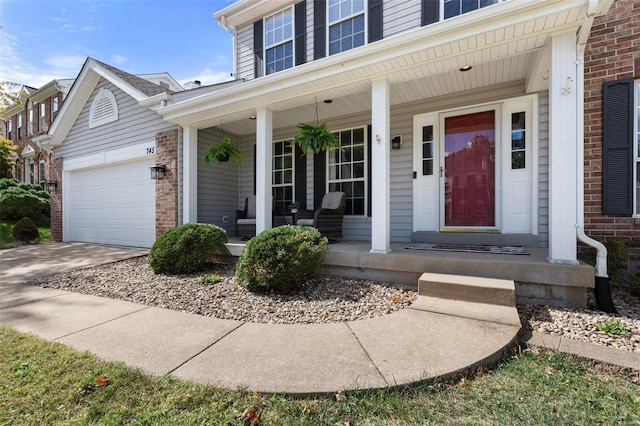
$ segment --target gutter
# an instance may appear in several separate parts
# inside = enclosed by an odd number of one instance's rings
[[[226,29],[230,33],[232,37],[233,48],[232,53],[233,51],[232,70],[232,76],[236,78],[237,72],[237,29],[230,26],[227,22],[226,16],[222,15],[218,21],[219,25]],[[214,18],[215,20],[215,15]]]
[[[577,188],[576,201],[577,205],[576,234],[578,240],[596,249],[595,286],[595,297],[598,308],[607,313],[618,313],[611,298],[609,278],[607,271],[607,249],[602,243],[586,235],[584,231],[584,114],[580,113],[576,121],[577,138],[580,143],[576,158],[577,164]],[[576,111],[584,111],[584,53],[587,41],[597,10],[598,0],[589,0],[586,15],[577,35],[576,82],[577,95],[576,100]]]

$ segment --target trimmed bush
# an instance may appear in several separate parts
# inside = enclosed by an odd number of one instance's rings
[[[302,282],[304,278],[315,273],[320,266],[328,249],[328,241],[315,228],[302,226],[281,226],[266,230],[247,242],[246,246],[236,265],[236,276],[240,284],[255,292],[265,292],[272,291],[280,293],[288,293]]]
[[[26,243],[39,239],[39,231],[36,225],[27,217],[23,217],[14,225],[12,233],[14,238],[18,240],[22,241]]]
[[[203,224],[190,223],[168,230],[157,239],[151,248],[148,257],[148,261],[154,273],[178,274],[195,272],[205,269],[208,259],[215,253],[216,249],[228,241],[226,231],[218,226],[210,224]]]
[[[49,194],[37,185],[23,183],[19,183],[14,179],[0,179],[0,219],[5,220],[17,220],[23,217],[28,217],[32,219],[40,219],[49,217]]]

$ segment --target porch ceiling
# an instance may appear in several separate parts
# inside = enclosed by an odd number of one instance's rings
[[[371,110],[371,81],[383,77],[390,82],[391,104],[395,105],[442,96],[509,82],[523,81],[528,92],[544,90],[548,87],[548,55],[544,48],[549,45],[552,34],[567,31],[577,31],[586,15],[586,0],[535,0],[531,1],[509,1],[439,23],[398,34],[369,45],[228,88],[170,105],[159,110],[166,120],[185,126],[205,128],[224,124],[226,130],[239,135],[255,133],[255,121],[249,120],[259,107],[267,107],[274,112],[274,129],[289,126],[299,122],[308,122],[314,117],[314,102],[320,102],[319,113],[321,120]],[[473,67],[470,71],[460,73],[459,68],[469,65]],[[322,104],[325,99],[335,100],[331,105]]]

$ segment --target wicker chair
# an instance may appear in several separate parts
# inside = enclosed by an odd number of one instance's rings
[[[256,196],[252,195],[245,199],[245,205],[243,210],[235,210],[236,223],[235,221],[236,228],[236,237],[249,238],[256,235]]]
[[[315,211],[300,211],[297,215],[296,225],[312,226],[318,229],[320,233],[328,238],[342,238],[342,226],[346,202],[346,194],[343,192],[331,192],[325,194],[323,198],[319,209]]]

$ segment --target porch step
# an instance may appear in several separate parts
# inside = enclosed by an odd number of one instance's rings
[[[484,304],[489,304],[510,307],[515,307],[516,301],[515,285],[514,281],[508,280],[455,275],[429,273],[423,273],[419,279],[418,290],[419,295],[437,298]]]
[[[499,305],[478,303],[464,301],[445,299],[435,297],[419,296],[410,306],[410,308],[423,311],[472,319],[481,321],[485,321],[520,327],[521,324],[518,312],[515,306],[508,307]]]

